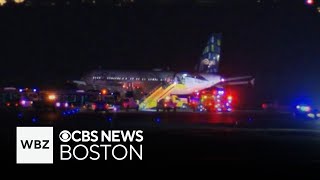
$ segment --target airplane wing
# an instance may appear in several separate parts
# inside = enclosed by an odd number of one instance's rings
[[[238,76],[238,77],[222,78],[220,83],[218,84],[222,86],[227,85],[250,85],[254,86],[255,82],[255,78],[251,76]]]

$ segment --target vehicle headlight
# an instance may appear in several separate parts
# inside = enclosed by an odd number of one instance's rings
[[[312,113],[308,113],[307,116],[311,118],[315,118],[315,115]]]

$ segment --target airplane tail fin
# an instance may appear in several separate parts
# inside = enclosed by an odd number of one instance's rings
[[[221,44],[222,34],[220,33],[213,33],[210,37],[204,50],[201,56],[199,66],[197,67],[199,67],[198,71],[202,73],[214,73],[214,74],[218,73],[219,64],[220,60],[221,48]]]

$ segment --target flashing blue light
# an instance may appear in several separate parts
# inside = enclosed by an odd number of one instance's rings
[[[159,123],[160,123],[160,118],[156,118],[156,122]]]
[[[35,118],[36,117],[32,118],[32,122],[34,123],[38,120]]]
[[[33,89],[33,92],[37,92],[37,89]]]
[[[66,115],[66,112],[63,112],[63,115]]]
[[[108,121],[111,122],[112,120],[111,116],[110,118],[109,116]]]
[[[22,113],[19,113],[18,116],[18,118],[22,118]]]
[[[19,88],[19,92],[22,92],[24,90],[20,89]]]

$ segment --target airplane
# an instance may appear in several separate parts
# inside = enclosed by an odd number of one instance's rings
[[[169,84],[183,85],[181,86],[172,87],[170,90],[170,94],[181,95],[186,95],[191,94],[197,91],[215,86],[220,87],[227,85],[254,85],[254,78],[251,76],[245,76],[226,78],[218,74],[218,69],[220,58],[221,34],[212,34],[204,50],[200,59],[199,67],[195,73],[183,72],[164,71],[160,69],[155,69],[152,71],[132,71],[110,70],[106,70],[100,69],[89,72],[79,80],[73,81],[79,88],[96,90],[107,89],[111,92],[124,92],[131,91],[138,88],[149,94],[161,85],[166,87]]]

